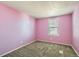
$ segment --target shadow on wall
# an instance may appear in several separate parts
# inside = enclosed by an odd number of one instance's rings
[[[28,44],[29,43],[33,41],[34,41],[35,37],[35,20],[31,17],[25,14],[15,10],[15,9],[9,7],[3,4],[0,4],[0,55],[6,54],[5,53],[10,51],[22,45]]]
[[[59,28],[58,30],[60,35],[58,37],[56,36],[48,36],[48,24],[49,26],[48,22],[48,18],[43,19],[39,19],[35,20],[35,19],[29,16],[24,13],[18,11],[14,9],[3,4],[0,4],[0,16],[1,14],[0,19],[0,55],[4,55],[6,53],[23,45],[28,44],[34,41],[35,41],[35,39],[38,41],[44,41],[48,42],[55,43],[63,44],[72,45],[74,46],[76,51],[79,52],[78,43],[79,42],[78,37],[78,22],[77,24],[78,20],[78,10],[79,9],[75,10],[74,14],[69,14],[61,16],[56,17],[52,17],[52,19],[54,18],[55,20],[55,18],[59,20]],[[73,32],[74,36],[72,36],[72,34]],[[73,27],[72,24],[72,20],[73,22]],[[73,39],[72,37],[73,37],[75,38]]]

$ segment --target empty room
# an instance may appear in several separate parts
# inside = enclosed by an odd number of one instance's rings
[[[0,1],[0,56],[3,57],[78,57],[79,55],[79,2],[77,1]]]

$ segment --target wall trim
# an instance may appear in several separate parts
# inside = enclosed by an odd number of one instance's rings
[[[4,57],[3,56],[8,54],[14,51],[23,47],[32,43],[36,41],[37,40],[32,40],[34,41],[29,42],[26,44],[20,46],[7,52],[1,55],[0,56],[0,57]]]
[[[71,46],[77,55],[79,56],[79,54],[73,46]]]
[[[12,50],[5,53],[1,55],[0,54],[1,57],[8,54],[12,52],[25,46],[37,41],[38,40],[35,40],[31,41],[31,42],[20,46]],[[54,42],[52,43],[57,44],[59,44],[68,46],[72,47],[72,48],[78,56],[79,56],[78,52],[76,50],[73,46],[73,45],[61,43],[57,42],[58,43]],[[41,42],[45,42],[50,43],[52,42],[42,41],[38,41]]]
[[[55,44],[59,44],[68,46],[72,47],[72,48],[77,55],[79,56],[79,54],[73,46],[72,44],[70,45],[71,44],[66,44],[57,42],[53,42]],[[42,42],[46,42],[48,41],[40,41]],[[49,43],[51,43],[51,42],[47,42]]]
[[[71,44],[62,43],[58,42],[53,42],[55,44],[59,44],[63,45],[72,46]],[[52,43],[52,42],[51,42],[40,40],[37,41],[45,42]]]

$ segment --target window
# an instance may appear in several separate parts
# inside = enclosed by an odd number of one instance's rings
[[[58,30],[58,19],[53,18],[49,18],[51,19],[48,19],[48,35],[57,36],[59,35]]]

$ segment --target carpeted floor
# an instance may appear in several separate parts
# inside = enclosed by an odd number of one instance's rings
[[[6,55],[2,57],[76,57],[77,56],[73,49],[69,46],[62,45],[49,43],[45,42],[35,42],[31,44],[23,47]]]

